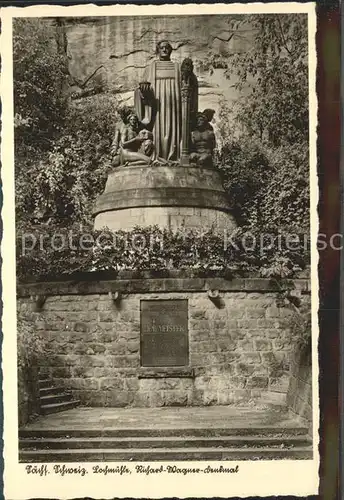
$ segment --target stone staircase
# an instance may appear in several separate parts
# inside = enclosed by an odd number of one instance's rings
[[[80,403],[80,401],[73,399],[72,393],[68,391],[61,387],[55,387],[51,379],[47,378],[41,378],[39,381],[39,392],[41,413],[44,415],[55,413],[63,411],[77,407]]]
[[[312,443],[306,426],[296,425],[286,428],[269,426],[250,428],[235,427],[231,428],[182,428],[178,429],[158,428],[119,428],[97,429],[61,429],[27,428],[20,431],[19,462],[78,462],[149,461],[206,460],[249,460],[272,459],[312,459]]]

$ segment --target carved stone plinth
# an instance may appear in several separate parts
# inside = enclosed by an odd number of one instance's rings
[[[236,225],[218,173],[213,169],[188,166],[158,166],[135,166],[119,167],[109,174],[104,192],[98,199],[94,210],[95,222],[95,229],[100,229],[105,226],[113,230],[129,230],[138,225],[143,226],[158,225],[163,228],[180,229],[213,229],[217,231],[233,230]]]

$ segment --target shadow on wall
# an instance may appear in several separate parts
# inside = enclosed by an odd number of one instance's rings
[[[309,346],[306,346],[301,349],[295,351],[291,362],[290,381],[287,396],[287,405],[291,411],[307,421],[311,427],[312,423],[312,380],[311,357],[311,350]]]

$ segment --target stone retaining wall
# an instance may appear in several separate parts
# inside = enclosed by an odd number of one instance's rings
[[[276,303],[277,293],[267,280],[246,280],[200,279],[156,279],[69,283],[51,283],[22,286],[18,288],[18,310],[34,319],[37,328],[45,337],[50,350],[42,367],[55,383],[71,389],[85,406],[144,406],[229,404],[261,397],[265,393],[287,387],[293,344],[284,320],[291,312],[286,308],[279,308]],[[189,366],[181,368],[149,369],[140,368],[140,302],[144,299],[188,299]],[[33,313],[30,295],[46,294],[46,301],[40,313]],[[122,300],[116,305],[107,292],[116,289],[122,292]],[[217,302],[209,298],[207,289],[218,289],[220,297]],[[299,280],[296,284],[302,293],[307,293],[307,280]]]
[[[305,349],[295,351],[291,358],[290,381],[286,400],[289,408],[292,412],[307,420],[311,425],[312,421],[312,379],[311,356],[310,348],[303,348]]]

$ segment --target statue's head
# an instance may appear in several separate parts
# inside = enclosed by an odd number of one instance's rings
[[[208,121],[206,116],[204,112],[198,112],[196,115],[196,128],[201,129],[205,127],[207,125]]]
[[[128,117],[128,123],[133,129],[137,128],[139,124],[139,120],[136,114],[132,112]]]
[[[132,115],[134,112],[133,108],[125,105],[118,109],[118,113],[122,121],[126,124],[128,124],[128,122],[130,115]]]
[[[171,44],[166,40],[162,40],[157,43],[156,48],[156,53],[159,57],[160,61],[161,60],[169,61],[173,49],[172,48]]]
[[[203,113],[206,117],[208,122],[210,123],[212,120],[214,116],[215,112],[215,110],[213,109],[208,108],[204,110]]]
[[[191,74],[193,71],[193,62],[191,58],[185,58],[182,63],[181,66],[181,70],[182,74]]]

